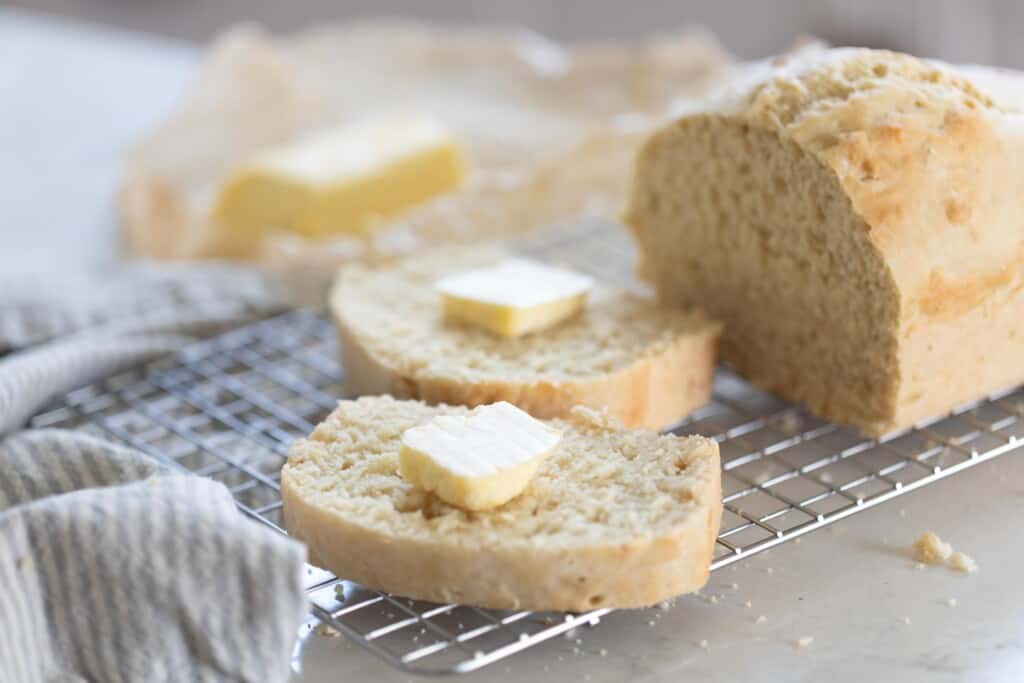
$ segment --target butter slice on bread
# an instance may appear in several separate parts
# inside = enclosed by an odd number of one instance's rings
[[[576,404],[602,410],[625,425],[660,429],[674,423],[709,399],[714,370],[715,344],[720,328],[698,312],[662,308],[642,296],[609,287],[596,286],[581,313],[553,327],[516,338],[501,338],[484,329],[445,321],[435,282],[445,276],[497,263],[510,254],[483,248],[457,249],[433,250],[398,263],[375,268],[356,265],[341,269],[331,293],[330,307],[340,338],[347,393],[351,395],[390,394],[398,398],[417,398],[433,403],[473,406],[506,401],[539,418],[567,417]]]
[[[284,519],[288,533],[308,544],[311,562],[368,587],[416,599],[506,609],[583,611],[603,607],[644,607],[701,587],[707,580],[722,509],[718,446],[708,438],[659,435],[647,430],[623,430],[593,411],[579,407],[566,419],[548,423],[564,434],[522,494],[496,509],[469,513],[413,486],[397,473],[402,432],[441,415],[468,415],[468,408],[373,397],[344,402],[307,437],[294,443],[281,476]]]

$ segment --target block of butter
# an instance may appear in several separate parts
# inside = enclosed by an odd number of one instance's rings
[[[495,265],[445,277],[435,284],[442,297],[443,314],[446,319],[481,327],[503,336],[517,336],[548,328],[580,312],[593,285],[592,278],[574,272],[523,259],[508,259]]]
[[[466,416],[438,416],[426,423],[409,429],[403,433],[399,455],[399,474],[417,488],[434,493],[449,504],[469,510],[484,510],[496,507],[512,499],[524,490],[543,460],[560,441],[562,433],[506,402],[477,407]]]
[[[459,186],[465,174],[464,156],[452,132],[436,119],[422,116],[403,116],[360,122],[314,133],[287,146],[261,152],[239,167],[223,184],[214,205],[214,216],[219,228],[237,239],[258,238],[265,230],[275,229],[289,231],[314,239],[340,233],[367,234],[379,218],[391,216]]]

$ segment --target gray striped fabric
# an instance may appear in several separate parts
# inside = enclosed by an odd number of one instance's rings
[[[58,681],[281,681],[287,677],[292,644],[307,608],[301,581],[305,547],[241,516],[225,486],[208,479],[167,473],[143,454],[78,433],[38,429],[0,438],[0,683],[54,683]],[[243,270],[207,267],[133,267],[61,288],[0,285],[0,351],[14,351],[0,361],[0,435],[15,429],[48,401],[82,384],[181,346],[199,336],[272,312],[282,306],[281,294],[261,277]]]
[[[208,479],[166,473],[142,455],[81,434],[43,430],[20,433],[0,443],[0,681],[31,683],[68,680],[105,681],[281,681],[287,678],[291,647],[306,610],[301,578],[306,553],[301,545],[242,517],[225,487]]]

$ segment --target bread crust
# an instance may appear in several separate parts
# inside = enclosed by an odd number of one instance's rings
[[[537,332],[525,346],[514,340],[497,342],[494,336],[440,323],[440,305],[432,283],[442,275],[495,262],[507,256],[505,249],[476,247],[436,249],[384,267],[351,266],[340,269],[330,296],[330,310],[338,334],[347,395],[386,395],[438,404],[476,406],[505,400],[540,418],[566,418],[577,404],[600,410],[627,427],[666,428],[709,400],[713,382],[717,341],[721,329],[697,311],[685,313],[661,309],[651,302],[609,289],[602,290],[601,303],[589,301],[586,314],[554,330]],[[630,320],[647,328],[611,369],[594,368],[578,375],[529,368],[539,354],[552,348],[576,358],[582,355],[558,331],[574,335],[571,339],[597,339],[628,312]],[[482,364],[499,356],[508,367],[482,370],[467,358],[477,350]],[[442,345],[432,353],[422,352],[420,346],[437,342]],[[380,326],[392,330],[395,322],[401,322],[400,332],[380,333]],[[627,337],[627,330],[614,330]]]
[[[722,136],[747,127],[776,134],[779,146],[794,145],[819,162],[821,177],[836,186],[847,201],[849,220],[835,229],[864,231],[864,247],[879,264],[878,289],[851,295],[892,300],[893,320],[879,320],[878,341],[862,349],[863,362],[886,363],[886,380],[846,389],[851,401],[835,401],[835,395],[816,396],[815,387],[824,384],[821,377],[783,375],[761,359],[743,357],[743,351],[731,351],[728,319],[722,354],[755,381],[791,399],[807,401],[811,409],[827,418],[856,425],[871,436],[891,432],[1024,380],[1024,234],[1020,222],[1020,197],[1024,195],[1024,117],[1004,92],[983,93],[953,68],[890,52],[842,49],[825,51],[813,50],[757,67],[728,94],[656,133],[639,153],[637,178],[627,220],[643,254],[641,268],[668,302],[680,288],[672,271],[658,262],[652,222],[639,201],[645,191],[643,178],[660,147],[677,143],[686,126],[724,120]],[[843,402],[877,405],[872,414],[843,407]],[[784,188],[776,201],[800,202]],[[675,238],[685,243],[688,233],[681,231]]]
[[[474,406],[504,401],[514,404],[536,417],[545,419],[567,417],[574,406],[583,405],[607,411],[610,416],[628,427],[666,428],[709,400],[713,382],[718,329],[710,325],[690,335],[678,338],[660,353],[638,359],[627,367],[600,377],[577,380],[523,382],[507,381],[469,381],[454,378],[420,377],[388,367],[363,346],[347,325],[343,316],[336,306],[331,314],[340,340],[342,365],[345,369],[345,391],[350,396],[389,394],[398,398],[423,400],[427,403]]]
[[[706,584],[721,517],[721,481],[717,444],[702,438],[702,466],[688,502],[700,511],[673,528],[661,532],[641,535],[624,542],[564,544],[557,547],[521,537],[504,537],[498,542],[478,543],[478,539],[457,534],[443,534],[397,537],[335,511],[323,500],[330,492],[300,476],[298,463],[324,445],[314,440],[300,440],[292,449],[281,479],[285,525],[290,535],[307,543],[312,563],[365,586],[403,596],[440,603],[467,604],[490,608],[583,612],[598,608],[640,608],[695,590]],[[502,514],[500,509],[482,514]]]

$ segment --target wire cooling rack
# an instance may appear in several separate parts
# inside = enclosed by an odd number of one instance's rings
[[[32,426],[76,428],[125,442],[176,468],[212,478],[230,487],[242,512],[283,533],[278,479],[291,441],[310,432],[345,393],[333,331],[321,312],[300,310],[253,324],[191,346],[178,354],[76,391],[32,420]],[[868,439],[813,417],[798,407],[756,389],[725,369],[718,369],[712,400],[673,430],[678,433],[701,433],[719,441],[723,466],[724,514],[712,565],[714,570],[1019,447],[1024,437],[1024,388],[1018,387],[959,408],[951,414],[884,439]],[[306,583],[316,616],[396,666],[415,673],[455,673],[472,671],[582,625],[596,625],[611,609],[575,614],[488,610],[415,601],[369,590],[310,566]],[[620,230],[589,226],[556,236],[541,237],[520,245],[524,251],[631,285],[630,244]]]

